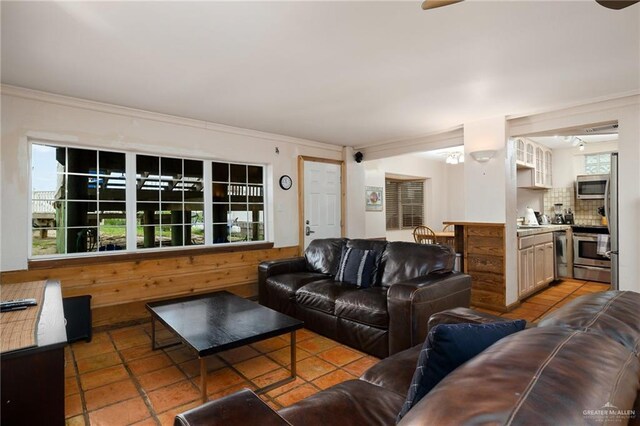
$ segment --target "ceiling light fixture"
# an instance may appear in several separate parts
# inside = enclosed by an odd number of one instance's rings
[[[585,144],[586,143],[582,142],[578,145],[580,151],[584,151],[585,149]]]

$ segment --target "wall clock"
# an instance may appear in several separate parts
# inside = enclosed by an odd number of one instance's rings
[[[282,189],[285,190],[289,190],[292,186],[292,180],[290,176],[286,175],[282,175],[279,180],[279,184]]]

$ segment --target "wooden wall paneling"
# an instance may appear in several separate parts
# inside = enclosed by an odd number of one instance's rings
[[[92,309],[95,320],[93,324],[106,325],[114,321],[126,321],[139,318],[145,314],[143,305],[149,301],[196,294],[225,289],[234,292],[234,289],[248,297],[257,295],[257,284],[258,266],[261,261],[298,256],[298,247],[286,247],[238,252],[212,253],[177,256],[173,258],[164,257],[157,259],[131,260],[80,266],[75,265],[20,271],[3,272],[0,276],[3,283],[23,282],[45,279],[57,279],[61,281],[63,297],[68,297],[88,294],[92,296]]]

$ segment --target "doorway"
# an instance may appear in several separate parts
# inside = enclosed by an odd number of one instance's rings
[[[298,174],[301,181],[299,187],[299,244],[302,253],[312,240],[320,238],[338,238],[344,236],[344,207],[345,203],[344,172],[344,165],[343,161],[300,156],[298,165],[299,167]]]

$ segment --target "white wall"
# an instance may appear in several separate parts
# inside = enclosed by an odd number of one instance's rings
[[[2,235],[1,248],[2,257],[0,267],[2,271],[26,269],[27,265],[29,229],[28,216],[30,200],[29,177],[30,162],[28,148],[29,136],[97,148],[108,148],[138,152],[268,164],[267,196],[268,203],[268,225],[272,231],[271,239],[277,247],[298,245],[297,157],[303,155],[341,160],[342,147],[180,118],[31,91],[3,86],[1,100],[2,113],[1,174],[1,200],[0,211]],[[290,191],[282,191],[276,183],[282,174],[289,174],[295,183]],[[277,146],[280,154],[274,153]]]
[[[521,188],[517,188],[517,217],[524,217],[526,213],[526,208],[531,207],[535,211],[539,212],[544,213],[543,208],[544,207],[543,200],[545,190],[537,190]]]
[[[385,187],[385,174],[393,174],[425,178],[425,224],[435,230],[441,230],[443,226],[442,222],[450,219],[449,210],[449,199],[452,189],[448,181],[448,171],[450,167],[443,162],[429,159],[422,157],[417,154],[410,154],[363,162],[365,169],[365,186],[372,186]],[[389,241],[413,241],[412,230],[400,230],[386,231],[385,211],[380,212],[365,212],[366,238],[386,237]],[[361,199],[364,204],[364,191]]]
[[[606,152],[617,152],[619,148],[618,140],[598,143],[587,144],[584,151],[580,151],[575,147],[563,149],[553,149],[553,176],[552,174],[553,187],[558,188],[562,188],[573,187],[575,182],[576,176],[585,173],[585,155]]]

